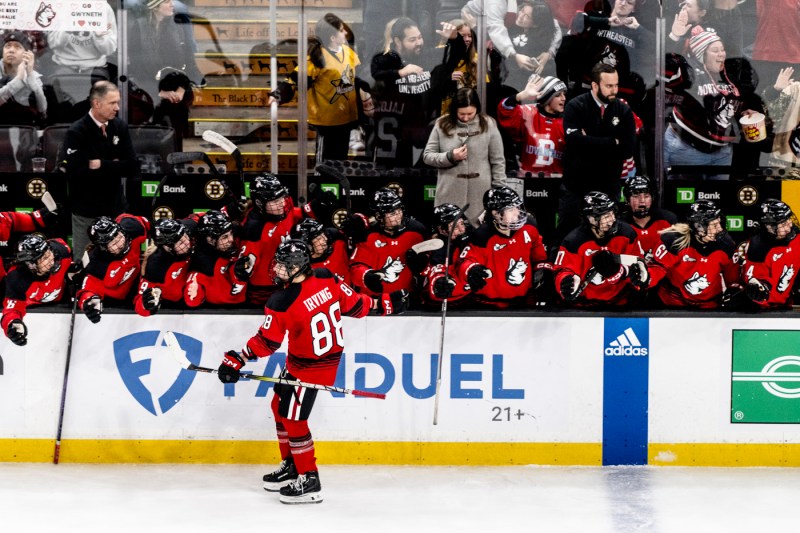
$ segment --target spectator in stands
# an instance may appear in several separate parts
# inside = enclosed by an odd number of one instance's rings
[[[789,0],[755,0],[758,19],[756,37],[753,46],[752,55],[757,71],[762,79],[773,80],[778,76],[783,68],[790,67],[800,72],[800,43],[797,37],[800,33],[800,10],[796,2]]]
[[[457,265],[458,279],[467,282],[474,302],[485,307],[497,309],[516,308],[532,306],[538,301],[534,285],[537,270],[552,270],[552,266],[546,262],[547,254],[533,217],[525,211],[522,199],[510,188],[504,186],[487,190],[482,201],[486,213],[484,221],[472,234],[468,243],[463,249]]]
[[[736,258],[741,266],[741,275],[747,297],[759,309],[791,309],[794,299],[793,291],[800,267],[800,247],[796,243],[798,232],[797,220],[791,208],[784,202],[774,199],[766,199],[761,205],[760,228],[754,236],[739,247]]]
[[[732,303],[744,296],[739,280],[739,271],[732,259],[736,246],[732,238],[725,232],[722,212],[712,201],[700,200],[689,207],[688,223],[675,224],[661,231],[661,241],[653,256],[653,261],[648,265],[651,274],[650,287],[658,286],[656,293],[663,306],[707,309],[720,307],[724,300]]]
[[[31,49],[31,43],[28,37],[22,32],[17,31],[5,34],[0,71],[0,112],[3,124],[14,125],[27,125],[42,126],[47,112],[47,103],[44,92],[41,74],[34,69],[35,63],[35,56]]]
[[[580,226],[569,233],[562,243],[555,260],[555,287],[565,303],[569,305],[594,307],[605,306],[624,306],[639,299],[642,291],[648,288],[650,276],[643,258],[639,255],[640,249],[636,232],[626,223],[617,219],[617,204],[605,192],[591,191],[584,196],[581,211],[583,220]]]
[[[495,120],[481,112],[480,100],[476,91],[470,88],[463,88],[458,90],[450,105],[449,112],[437,120],[423,153],[423,162],[438,169],[436,196],[437,203],[452,203],[465,206],[470,204],[465,214],[472,224],[476,223],[480,214],[483,195],[491,188],[505,185],[505,164],[502,141]]]
[[[442,62],[431,71],[432,81],[432,89],[436,94],[435,99],[441,101],[440,111],[442,115],[448,113],[450,103],[457,90],[465,87],[475,89],[478,85],[478,54],[476,48],[477,38],[470,26],[460,19],[447,22],[441,22],[441,28],[437,32],[441,38],[437,49],[443,52]]]
[[[627,204],[627,208],[622,217],[623,221],[631,225],[638,235],[638,241],[640,248],[640,255],[649,262],[661,242],[660,231],[672,226],[678,222],[676,215],[670,211],[656,207],[654,200],[656,191],[650,179],[642,175],[631,177],[627,179],[623,188],[623,194]]]
[[[563,116],[566,100],[566,84],[558,79],[550,76],[542,78],[533,74],[524,88],[514,96],[504,99],[498,107],[497,116],[501,131],[505,132],[509,141],[515,143],[519,159],[520,175],[531,173],[535,176],[549,177],[563,174],[563,160],[566,142],[563,124]]]
[[[308,121],[317,132],[317,164],[329,160],[345,160],[348,156],[351,130],[358,127],[359,116],[360,90],[368,89],[367,84],[358,80],[358,72],[360,59],[354,50],[348,46],[347,39],[349,29],[341,18],[331,13],[327,13],[315,25],[315,36],[309,48],[308,67]],[[276,98],[279,102],[288,103],[294,96],[298,70],[294,71],[288,81],[280,84],[277,91],[272,94],[269,101],[270,105]]]
[[[730,57],[741,57],[743,53],[743,42],[741,14],[735,0],[681,0],[674,8],[677,12],[671,23],[671,27],[667,42],[667,49],[686,56],[691,53],[689,43],[692,29],[696,26],[707,28],[713,28],[726,45],[726,49]],[[675,4],[679,0],[673,0]]]
[[[375,101],[374,120],[374,138],[370,139],[368,150],[374,149],[375,162],[394,168],[412,167],[418,164],[430,132],[429,124],[435,113],[435,104],[431,87],[431,68],[436,62],[424,48],[424,39],[414,20],[402,17],[391,23],[383,51],[372,58],[371,73],[376,82],[372,92]]]
[[[189,266],[189,275],[185,287],[184,300],[188,307],[197,307],[204,304],[215,305],[242,305],[246,299],[246,287],[254,265],[254,256],[248,255],[238,258],[239,242],[236,234],[240,230],[223,211],[211,210],[202,215],[198,221],[196,242]]]
[[[5,282],[5,296],[0,324],[7,337],[15,344],[23,347],[27,342],[28,329],[23,320],[28,306],[60,302],[65,292],[67,271],[71,263],[71,251],[63,239],[53,239],[47,240],[39,234],[29,234],[22,238],[17,245],[16,259],[17,263],[9,272]]]
[[[565,108],[563,124],[566,136],[566,149],[564,157],[564,174],[558,208],[559,220],[559,242],[580,223],[579,215],[584,196],[590,191],[602,191],[614,200],[620,198],[622,164],[633,155],[636,139],[634,115],[629,106],[617,98],[619,80],[616,70],[607,64],[599,63],[592,70],[591,92],[582,94],[568,101]]]
[[[123,186],[124,178],[134,178],[138,173],[139,167],[126,122],[118,117],[120,94],[117,86],[108,81],[98,81],[92,88],[89,98],[91,109],[84,117],[73,123],[67,131],[64,142],[64,161],[69,189],[69,199],[72,217],[73,252],[77,261],[81,257],[88,241],[87,230],[95,218],[104,215],[114,217],[127,209],[126,193]]]

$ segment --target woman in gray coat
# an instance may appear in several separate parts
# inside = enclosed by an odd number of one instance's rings
[[[450,105],[449,112],[438,119],[423,153],[423,162],[438,169],[435,204],[452,203],[458,206],[470,205],[465,215],[475,226],[482,211],[482,201],[484,193],[491,188],[506,185],[503,146],[500,134],[494,119],[482,113],[478,94],[473,88],[463,88],[458,90]]]

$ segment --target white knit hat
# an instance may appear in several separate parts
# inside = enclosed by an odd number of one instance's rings
[[[560,92],[565,92],[567,88],[566,84],[558,78],[551,76],[547,76],[543,78],[543,83],[540,92],[540,96],[536,103],[540,104],[543,107],[555,96]]]
[[[689,40],[689,47],[691,51],[695,56],[699,62],[703,62],[706,49],[713,43],[721,40],[718,34],[712,29],[706,30],[699,26],[695,26],[692,30],[692,36]]]

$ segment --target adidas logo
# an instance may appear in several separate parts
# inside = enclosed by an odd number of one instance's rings
[[[605,348],[604,354],[607,356],[648,356],[648,348],[642,346],[642,345],[632,328],[629,327]]]

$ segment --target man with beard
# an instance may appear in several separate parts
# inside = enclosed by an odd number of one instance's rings
[[[435,63],[423,52],[424,40],[416,23],[405,16],[397,19],[391,27],[383,52],[375,55],[371,63],[371,73],[376,82],[373,91],[375,103],[374,117],[375,125],[374,137],[369,144],[374,147],[376,162],[385,164],[393,168],[414,166],[420,159],[429,135],[429,123],[433,116],[430,66]]]
[[[616,98],[619,86],[618,74],[614,68],[599,62],[592,70],[591,91],[569,100],[565,107],[563,123],[566,137],[566,147],[564,159],[564,174],[558,208],[559,222],[559,235],[564,236],[581,222],[579,214],[583,196],[590,191],[604,192],[615,202],[620,196],[622,164],[634,154],[636,132],[634,115],[629,106]]]

